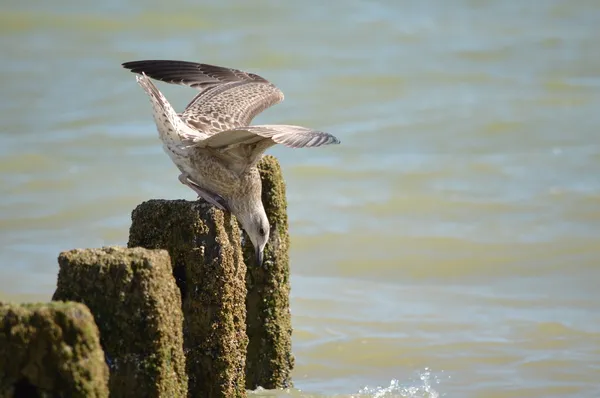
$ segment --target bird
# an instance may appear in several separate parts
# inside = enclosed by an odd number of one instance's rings
[[[297,125],[251,125],[253,118],[266,109],[283,101],[284,95],[278,87],[259,75],[232,68],[186,61],[160,60],[142,60],[122,63],[123,67],[136,74],[136,80],[149,97],[156,126],[165,151],[180,171],[179,181],[216,208],[229,212],[235,216],[253,244],[257,264],[263,264],[264,250],[270,235],[270,225],[261,199],[262,185],[257,165],[267,149],[277,144],[292,148],[315,147],[332,144],[340,144],[340,140],[332,134]],[[181,113],[177,113],[151,79],[194,88],[200,91]]]

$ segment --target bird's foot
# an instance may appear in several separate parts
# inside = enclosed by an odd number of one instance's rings
[[[195,182],[191,181],[189,177],[183,174],[179,174],[179,181],[183,184],[187,186],[195,192],[198,196],[198,198],[202,198],[208,202],[221,210],[229,211],[225,200],[221,196],[208,191],[198,186]]]

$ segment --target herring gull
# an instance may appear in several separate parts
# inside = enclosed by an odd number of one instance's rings
[[[269,238],[270,227],[261,198],[261,180],[256,165],[268,148],[278,143],[292,148],[313,147],[341,143],[331,134],[304,127],[291,125],[250,125],[253,118],[265,109],[282,101],[285,95],[275,85],[258,75],[230,68],[184,61],[156,60],[145,60],[122,63],[123,67],[137,73],[136,80],[148,95],[152,104],[153,116],[165,151],[180,170],[179,181],[190,188],[200,197],[220,209],[230,211],[237,218],[249,237],[255,249],[257,263],[262,264],[264,248]],[[164,96],[149,78],[171,83],[188,86],[200,91],[179,115]]]

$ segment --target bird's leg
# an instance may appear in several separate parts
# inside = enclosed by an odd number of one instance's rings
[[[197,184],[190,180],[188,176],[181,173],[178,178],[181,183],[187,186],[195,192],[196,192],[199,198],[202,198],[219,209],[229,211],[226,202],[222,197],[218,195],[203,189],[197,185]]]

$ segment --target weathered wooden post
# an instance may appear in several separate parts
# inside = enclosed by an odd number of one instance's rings
[[[289,242],[285,185],[278,162],[273,156],[265,156],[259,164],[263,188],[263,201],[271,226],[271,236],[265,251],[264,266],[256,266],[251,243],[246,238],[246,261],[249,266],[247,272],[240,246],[240,230],[234,217],[202,201],[166,200],[152,200],[139,205],[133,212],[128,247],[140,246],[151,249],[165,249],[169,252],[182,297],[184,318],[184,344],[186,352],[190,396],[225,397],[245,396],[245,388],[254,389],[260,386],[269,389],[291,387],[290,375],[294,361],[291,352],[291,317],[289,307]]]
[[[84,304],[68,302],[33,304],[14,304],[0,303],[0,397],[40,397],[107,398],[109,394],[108,389],[108,370],[100,343],[98,329],[90,312]]]
[[[285,184],[279,163],[274,156],[264,156],[258,165],[262,182],[262,199],[271,227],[270,238],[265,250],[263,266],[256,266],[255,261],[254,250],[249,239],[245,239],[244,258],[248,268],[246,280],[248,292],[246,301],[247,315],[246,322],[249,341],[246,365],[246,385],[248,389],[255,389],[260,386],[267,389],[291,387],[291,373],[294,363],[291,348],[292,327],[289,300],[290,289],[289,242],[286,191]]]
[[[187,379],[183,349],[181,299],[173,275],[169,257],[167,251],[111,247],[99,249],[79,249],[61,253],[59,257],[60,270],[53,300],[68,300],[86,303],[93,315],[100,331],[100,338],[110,369],[110,397],[187,397]]]
[[[240,246],[240,234],[237,224],[229,213],[225,213],[202,201],[193,202],[182,200],[151,200],[141,204],[133,211],[128,246],[133,247],[139,246],[151,249],[164,249],[169,252],[181,293],[184,318],[184,342],[189,380],[189,397],[214,397],[233,398],[246,396],[244,371],[245,367],[247,340],[245,329],[246,311],[245,307],[246,289],[245,280],[246,270]]]

